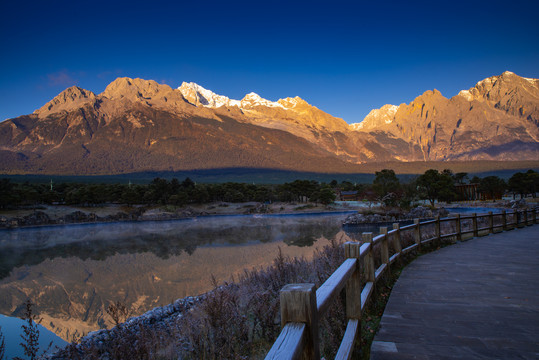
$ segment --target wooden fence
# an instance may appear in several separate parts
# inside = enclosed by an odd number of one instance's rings
[[[539,208],[528,210],[479,215],[460,216],[424,221],[414,220],[414,224],[400,228],[399,223],[393,224],[393,230],[389,231],[385,228],[380,228],[380,235],[373,238],[373,233],[362,233],[363,244],[356,242],[346,242],[344,246],[346,260],[317,290],[315,284],[288,284],[280,292],[281,332],[265,359],[320,359],[318,335],[319,331],[319,318],[324,315],[342,289],[346,288],[346,314],[348,321],[343,339],[336,355],[336,359],[350,359],[356,338],[361,328],[361,317],[377,283],[390,268],[393,263],[409,252],[419,249],[426,244],[432,242],[440,243],[444,240],[461,240],[536,224]]]

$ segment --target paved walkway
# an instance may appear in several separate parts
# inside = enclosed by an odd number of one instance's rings
[[[539,225],[524,228],[474,239],[438,250],[418,258],[405,268],[393,289],[381,322],[381,327],[371,348],[371,360],[394,359],[539,359]]]

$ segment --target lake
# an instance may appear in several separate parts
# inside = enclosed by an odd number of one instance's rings
[[[133,316],[141,314],[155,307],[168,304],[179,298],[204,293],[212,288],[211,280],[212,274],[219,283],[236,279],[245,269],[264,268],[272,264],[280,248],[284,255],[311,257],[316,249],[328,244],[331,239],[359,238],[359,233],[344,233],[341,223],[350,212],[331,214],[220,216],[157,222],[131,222],[42,227],[0,231],[0,314],[12,317],[22,316],[21,304],[29,297],[35,304],[35,312],[43,319],[42,324],[63,339],[71,341],[91,331],[112,326],[112,322],[104,309],[112,302],[121,301],[131,307]]]
[[[200,294],[212,289],[211,276],[220,283],[237,279],[244,269],[270,267],[280,248],[284,255],[311,257],[316,249],[329,244],[330,240],[360,240],[362,231],[378,232],[379,226],[365,225],[342,228],[341,223],[352,211],[328,214],[214,216],[180,220],[153,222],[130,222],[52,226],[0,231],[0,315],[0,324],[5,334],[7,329],[13,334],[13,318],[23,315],[21,306],[28,297],[36,304],[35,309],[45,327],[63,339],[71,341],[99,328],[110,328],[113,324],[105,309],[112,302],[121,301],[131,308],[131,316],[140,315],[155,307],[168,304],[179,298]],[[500,209],[478,208],[447,209],[461,213],[477,212],[481,213]],[[18,347],[18,341],[7,347]]]

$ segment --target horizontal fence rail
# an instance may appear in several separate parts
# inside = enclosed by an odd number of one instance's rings
[[[537,223],[538,208],[520,211],[469,215],[444,218],[437,217],[433,220],[421,222],[416,218],[413,224],[402,227],[396,222],[390,231],[384,227],[380,228],[380,235],[373,237],[373,233],[362,233],[362,242],[345,242],[344,247],[346,260],[317,290],[315,284],[288,284],[280,291],[281,332],[265,359],[320,359],[318,334],[319,330],[319,318],[324,315],[342,290],[346,288],[346,314],[348,323],[335,359],[350,359],[354,348],[354,344],[361,330],[361,318],[377,283],[390,268],[393,263],[399,260],[402,256],[427,244],[433,242],[440,244],[442,240],[450,238],[459,241],[465,239],[532,225]],[[375,247],[380,250],[374,252]]]

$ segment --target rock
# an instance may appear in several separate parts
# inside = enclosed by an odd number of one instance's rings
[[[38,225],[42,225],[49,224],[50,220],[49,216],[45,213],[41,211],[35,211],[35,212],[31,214],[24,217],[23,218],[24,223],[23,225],[27,226]]]
[[[375,214],[366,215],[359,213],[350,215],[344,220],[343,225],[365,224],[372,223],[382,223],[416,219],[416,218],[423,219],[427,219],[432,218],[439,214],[441,217],[445,217],[450,213],[444,208],[432,210],[426,207],[418,206],[405,213],[396,209],[389,210],[385,215]]]

